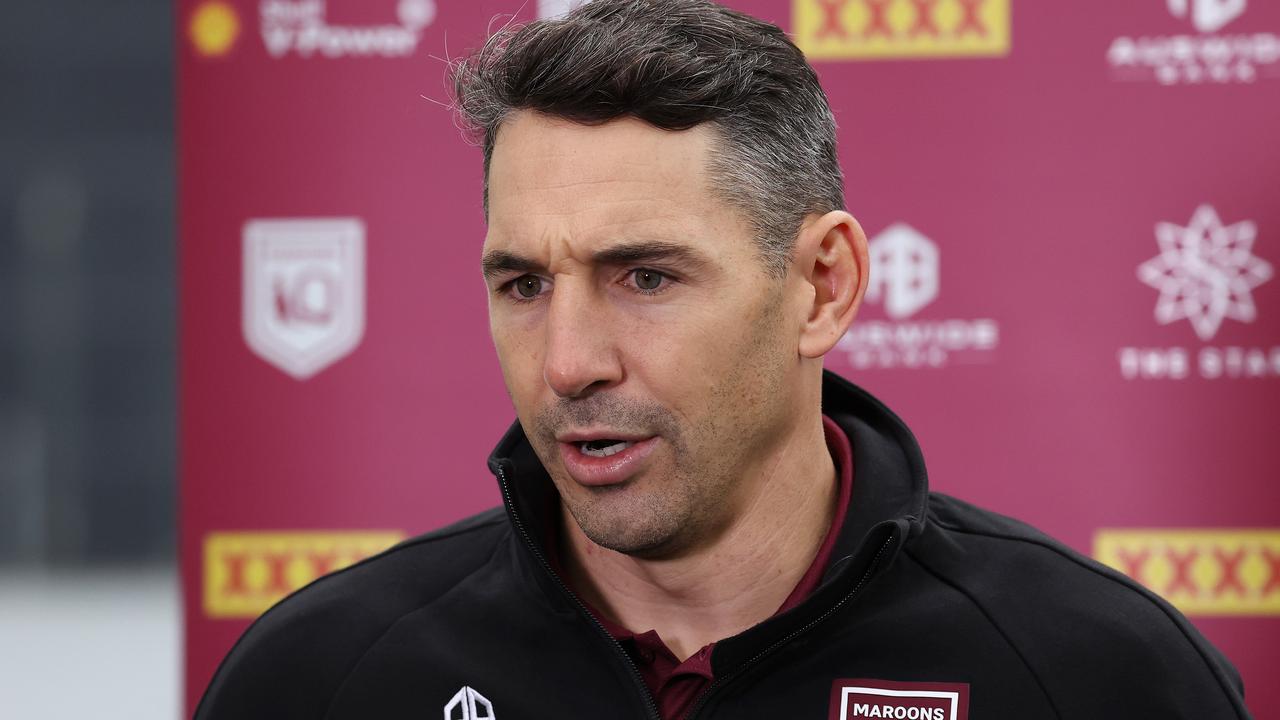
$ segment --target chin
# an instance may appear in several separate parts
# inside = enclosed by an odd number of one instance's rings
[[[587,537],[594,543],[608,550],[632,557],[648,560],[668,558],[678,553],[681,544],[673,538],[632,537],[626,536],[606,535],[594,537],[588,533]]]
[[[615,504],[608,499],[597,498],[596,502],[588,502],[585,507],[570,507],[570,513],[583,534],[596,545],[621,554],[647,559],[669,556],[683,545],[681,531],[687,527],[687,523],[677,521],[669,514],[663,513],[666,517],[654,517],[653,509],[645,508],[647,512],[639,511],[633,503],[624,502]]]

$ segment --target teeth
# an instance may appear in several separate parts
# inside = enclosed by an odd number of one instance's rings
[[[593,457],[607,457],[622,451],[629,447],[632,443],[625,441],[617,441],[610,445],[603,447],[592,447],[597,441],[585,442],[581,444],[581,452],[586,455]]]

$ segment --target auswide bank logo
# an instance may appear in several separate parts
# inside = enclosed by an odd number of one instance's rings
[[[303,58],[383,57],[388,58],[405,57],[414,53],[420,42],[423,30],[435,20],[437,12],[436,0],[399,0],[395,7],[395,17],[381,24],[353,25],[329,22],[327,0],[261,0],[259,6],[262,40],[269,55],[275,59],[293,55]]]
[[[931,239],[906,223],[895,223],[868,242],[871,264],[866,301],[869,305],[882,305],[888,320],[856,320],[838,344],[854,369],[943,367],[954,361],[989,362],[999,342],[999,325],[994,319],[921,318],[916,316],[939,297],[941,283],[940,274],[941,264],[939,248]]]
[[[358,218],[314,218],[310,219],[259,219],[246,222],[243,232],[242,325],[245,340],[254,353],[298,380],[305,380],[354,350],[362,339],[365,322],[365,228]]]
[[[203,588],[203,605],[206,616],[213,618],[251,618],[259,615],[285,596],[325,574],[341,569],[384,550],[403,538],[403,533],[392,531],[304,531],[300,532],[219,532],[210,534],[204,539]]]
[[[1273,278],[1273,265],[1253,253],[1259,228],[1249,219],[1224,224],[1214,206],[1206,204],[1197,207],[1188,223],[1158,222],[1154,228],[1159,254],[1137,266],[1137,279],[1158,291],[1154,312],[1155,321],[1162,325],[1186,321],[1201,342],[1210,343],[1227,321],[1252,324],[1259,314],[1252,292]],[[1191,347],[1154,348],[1124,347],[1119,353],[1120,370],[1125,379],[1183,379],[1195,374],[1208,379],[1250,377],[1280,377],[1280,347],[1202,346],[1193,355]]]
[[[1108,48],[1107,61],[1116,80],[1154,81],[1166,86],[1207,83],[1251,83],[1263,78],[1280,78],[1280,37],[1272,32],[1221,32],[1246,13],[1248,0],[1165,0],[1166,11],[1194,31],[1175,35],[1153,35],[1144,33],[1117,37]]]
[[[968,720],[968,685],[963,683],[917,682],[903,682],[872,679],[839,679],[833,682],[829,716],[829,720],[864,720],[868,718],[902,720]]]
[[[793,38],[810,60],[874,60],[878,59],[1001,56],[1009,53],[1011,28],[1011,0],[793,0]]]
[[[493,705],[488,699],[469,686],[463,686],[444,707],[444,720],[496,720]]]
[[[1157,593],[1187,615],[1280,615],[1280,529],[1177,529],[1108,529],[1097,532],[1094,541],[1094,558],[1118,570]]]

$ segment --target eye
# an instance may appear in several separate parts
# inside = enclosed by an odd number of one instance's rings
[[[655,270],[644,268],[638,268],[630,273],[636,288],[642,291],[649,292],[653,292],[659,290],[669,278],[664,274]]]
[[[536,275],[527,274],[515,279],[512,283],[516,294],[522,299],[531,299],[536,297],[543,292],[544,283],[542,278]]]

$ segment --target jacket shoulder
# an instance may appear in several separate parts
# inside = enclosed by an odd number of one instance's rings
[[[1123,708],[1132,716],[1180,716],[1191,711],[1206,717],[1247,717],[1240,678],[1233,666],[1172,605],[1123,574],[1077,552],[1024,523],[941,494],[932,493],[924,533],[908,550],[912,557],[943,582],[961,592],[982,611],[995,631],[1001,633],[1037,678],[1063,718],[1118,716]]]
[[[221,663],[195,713],[196,719],[323,718],[330,701],[359,659],[398,619],[432,602],[486,564],[509,535],[510,524],[502,508],[495,508],[438,530],[402,542],[385,551],[346,568],[320,578],[277,603],[252,624]]]

